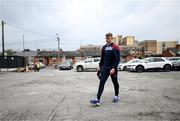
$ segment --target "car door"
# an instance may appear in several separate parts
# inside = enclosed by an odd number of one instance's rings
[[[87,59],[89,60],[85,60],[84,68],[88,69],[92,68],[93,63],[92,59]]]
[[[155,67],[153,68],[163,68],[166,63],[166,61],[164,59],[160,58],[154,58]]]
[[[93,59],[93,63],[92,67],[93,69],[97,69],[99,65],[100,59],[101,58],[95,58]]]
[[[164,64],[165,64],[165,60],[164,60],[161,58],[150,58],[148,63],[145,64],[147,64],[147,68],[150,69],[163,68]]]
[[[155,58],[150,58],[146,60],[144,65],[145,67],[145,69],[150,69],[154,67],[155,66],[154,59]]]

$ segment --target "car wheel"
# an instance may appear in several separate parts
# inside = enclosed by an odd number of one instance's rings
[[[83,71],[83,67],[82,66],[78,66],[77,69],[78,72],[82,72]]]
[[[124,66],[123,69],[123,71],[127,71],[127,66]]]
[[[169,72],[171,70],[171,66],[167,64],[168,65],[164,65],[163,70],[167,72]]]
[[[136,71],[139,72],[143,72],[144,71],[144,67],[140,65],[136,67]]]

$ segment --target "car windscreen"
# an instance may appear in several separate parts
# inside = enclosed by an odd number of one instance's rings
[[[137,59],[131,59],[133,60],[129,60],[129,61],[125,63],[129,64],[132,63],[136,63],[140,61]]]
[[[99,59],[94,59],[94,62],[99,62],[101,60]]]
[[[62,66],[69,66],[70,64],[71,63],[63,62],[59,65]]]

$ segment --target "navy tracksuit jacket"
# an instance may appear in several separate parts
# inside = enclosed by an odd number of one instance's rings
[[[100,80],[98,92],[97,97],[100,101],[100,98],[104,89],[104,86],[106,81],[110,74],[110,71],[113,67],[115,70],[115,74],[110,76],[112,77],[111,78],[114,86],[115,94],[117,97],[119,93],[119,86],[117,78],[118,68],[117,70],[120,60],[120,50],[119,46],[113,43],[109,44],[111,45],[107,45],[107,44],[103,46],[101,55],[101,59],[99,64],[100,68]]]

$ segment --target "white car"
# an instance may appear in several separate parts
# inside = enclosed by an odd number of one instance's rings
[[[118,66],[118,70],[128,71],[127,70],[127,65],[129,65],[129,64],[138,62],[140,59],[133,59],[131,60],[130,60],[124,63],[120,63]]]
[[[100,59],[101,58],[90,58],[86,59],[86,60],[75,63],[73,68],[77,70],[78,72],[82,72],[86,70],[93,69],[97,69],[99,65]]]
[[[131,71],[143,72],[144,70],[155,69],[155,70],[159,69],[163,69],[165,71],[170,71],[172,66],[172,63],[165,58],[161,57],[148,57],[150,58],[146,58],[142,60],[140,60],[140,61],[136,63],[132,63],[128,65],[127,66],[128,70]]]

